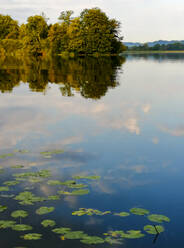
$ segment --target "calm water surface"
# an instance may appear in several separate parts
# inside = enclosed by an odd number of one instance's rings
[[[52,172],[52,180],[56,179],[61,181],[70,180],[73,175],[101,175],[101,180],[80,180],[88,185],[90,193],[82,196],[68,196],[62,195],[59,201],[40,202],[30,206],[23,206],[11,198],[4,198],[4,194],[17,194],[26,188],[37,195],[45,197],[56,194],[59,187],[47,185],[48,179],[44,179],[42,183],[29,184],[27,180],[16,186],[11,186],[9,192],[0,192],[0,204],[8,206],[8,210],[0,214],[0,220],[12,220],[11,212],[18,209],[23,209],[29,212],[29,216],[23,220],[23,224],[30,224],[34,232],[43,234],[43,239],[36,241],[27,241],[20,238],[25,232],[12,231],[11,229],[0,229],[1,248],[24,247],[64,248],[77,247],[81,248],[90,247],[106,248],[111,247],[144,248],[152,247],[163,248],[183,247],[184,239],[183,233],[184,205],[183,191],[184,185],[184,154],[183,149],[184,134],[184,55],[171,55],[141,56],[128,56],[123,59],[84,59],[72,60],[56,59],[38,60],[9,58],[0,60],[0,154],[12,153],[16,149],[25,149],[30,152],[24,154],[15,152],[13,157],[0,158],[0,164],[5,170],[0,176],[1,187],[5,181],[14,179],[11,174],[46,169]],[[73,231],[81,230],[90,235],[94,235],[104,238],[103,234],[111,230],[140,230],[146,235],[139,239],[125,239],[121,245],[111,245],[107,243],[91,246],[83,244],[78,240],[61,240],[60,236],[52,232],[50,228],[43,228],[39,223],[45,219],[52,219],[56,221],[56,227],[70,227]],[[120,217],[112,215],[96,216],[72,216],[72,212],[82,208],[91,208],[103,211],[108,210],[114,212],[129,211],[133,206],[148,209],[151,213],[167,215],[172,221],[164,224],[165,232],[161,234],[153,245],[154,235],[147,234],[143,231],[144,226],[152,223],[144,216],[131,215],[127,217]],[[55,206],[55,211],[47,215],[36,215],[35,211],[41,206]],[[54,155],[50,158],[44,158],[39,152],[55,150],[63,149],[64,153]],[[11,169],[12,165],[22,164],[24,169]]]

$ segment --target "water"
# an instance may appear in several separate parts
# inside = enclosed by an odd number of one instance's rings
[[[29,216],[21,222],[33,226],[32,232],[43,234],[42,239],[37,241],[27,241],[19,237],[29,232],[20,232],[9,229],[0,229],[1,243],[2,248],[25,247],[59,247],[90,247],[77,240],[61,240],[60,235],[53,233],[51,228],[43,228],[40,223],[45,219],[52,219],[56,221],[56,227],[69,227],[74,231],[81,230],[90,235],[95,235],[105,239],[104,233],[113,230],[140,230],[146,235],[139,239],[124,239],[123,244],[112,246],[129,248],[166,247],[182,247],[184,239],[182,221],[184,214],[182,189],[184,185],[183,172],[184,101],[184,86],[183,82],[184,74],[184,56],[177,54],[167,55],[139,55],[118,59],[103,58],[99,59],[82,59],[70,60],[57,58],[41,60],[26,58],[0,58],[0,131],[0,154],[12,153],[16,149],[27,149],[28,153],[14,152],[14,156],[0,159],[0,165],[5,169],[1,176],[1,187],[4,181],[13,180],[12,174],[47,169],[52,172],[52,177],[37,184],[30,184],[27,180],[16,186],[11,186],[9,192],[0,192],[0,204],[8,206],[8,210],[1,213],[1,220],[12,220],[11,212],[18,209],[23,209],[29,212]],[[47,180],[71,180],[72,175],[101,175],[101,180],[79,180],[87,185],[91,193],[81,196],[70,196],[62,195],[59,201],[38,202],[30,206],[22,206],[12,198],[1,197],[6,194],[18,194],[27,188],[36,195],[45,197],[56,194],[60,186],[51,186],[47,185]],[[166,232],[160,234],[154,245],[154,235],[146,234],[143,229],[146,224],[153,224],[144,216],[131,215],[127,217],[119,217],[112,214],[101,216],[73,216],[72,212],[82,208],[91,208],[115,213],[128,210],[133,207],[147,208],[151,213],[167,215],[172,221],[168,223],[163,223]],[[41,206],[55,206],[55,211],[47,215],[36,215],[35,211]],[[39,152],[64,149],[64,153],[54,155],[50,158],[45,158]],[[25,165],[23,169],[14,169],[10,166],[19,164]],[[91,246],[94,247],[112,247],[107,243]],[[68,190],[65,185],[64,190]]]

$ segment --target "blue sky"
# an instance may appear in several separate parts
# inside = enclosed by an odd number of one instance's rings
[[[175,39],[179,40],[184,39],[184,0],[0,0],[0,13],[4,14],[8,14],[19,21],[20,23],[25,22],[28,16],[36,14],[41,14],[42,10],[50,18],[50,22],[56,22],[61,11],[71,9],[75,11],[75,15],[78,15],[83,8],[99,7],[106,12],[109,17],[119,19],[122,24],[122,34],[124,37],[124,41],[137,41],[141,42],[152,41],[160,39],[165,39],[170,40]]]

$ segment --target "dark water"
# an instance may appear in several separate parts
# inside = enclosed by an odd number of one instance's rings
[[[0,213],[0,220],[12,220],[11,212],[18,209],[23,209],[29,212],[29,216],[23,220],[23,223],[31,225],[34,232],[43,234],[42,239],[37,241],[27,241],[20,238],[25,232],[12,231],[11,229],[0,229],[0,243],[2,248],[25,247],[63,248],[74,247],[93,247],[106,248],[111,247],[146,248],[151,247],[164,248],[183,247],[184,238],[183,234],[184,204],[183,192],[184,156],[183,148],[184,136],[184,55],[171,55],[130,56],[120,59],[113,58],[68,60],[59,58],[42,60],[26,58],[0,58],[0,154],[10,153],[17,149],[25,149],[30,152],[23,154],[14,152],[14,156],[0,159],[0,165],[4,168],[4,172],[0,175],[2,187],[4,181],[13,179],[12,174],[16,173],[49,169],[52,173],[52,178],[44,179],[42,183],[30,184],[27,180],[16,186],[11,186],[9,192],[0,192],[0,204],[8,206],[8,210]],[[60,187],[47,185],[48,179],[68,180],[77,174],[102,176],[100,180],[80,180],[88,185],[90,193],[82,196],[68,196],[62,195],[59,201],[40,202],[30,206],[22,206],[12,198],[1,197],[6,194],[12,194],[16,195],[31,186],[29,190],[39,196],[55,195]],[[52,232],[50,228],[43,228],[40,223],[45,219],[52,219],[56,221],[56,227],[70,227],[73,231],[81,230],[90,235],[94,235],[104,238],[103,233],[113,230],[140,230],[146,235],[139,239],[125,239],[121,245],[111,245],[107,243],[96,245],[86,245],[77,240],[61,240],[60,236]],[[72,212],[82,208],[91,208],[103,211],[108,210],[114,212],[128,211],[133,207],[147,208],[151,213],[167,215],[172,221],[168,223],[163,223],[166,232],[160,234],[154,245],[153,243],[154,235],[146,234],[143,229],[146,224],[153,224],[144,216],[131,215],[127,217],[120,217],[112,215],[98,216],[72,216]],[[55,206],[55,211],[47,215],[36,215],[35,211],[41,206]],[[39,153],[55,149],[64,149],[64,153],[54,155],[50,158],[45,158]],[[12,169],[11,165],[24,164],[24,169]]]

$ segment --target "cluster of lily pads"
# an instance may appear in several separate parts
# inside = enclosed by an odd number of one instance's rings
[[[5,181],[0,187],[0,191],[7,192],[11,190],[11,187],[18,185],[23,181],[34,183],[39,183],[44,181],[48,186],[59,187],[56,195],[51,195],[47,197],[38,196],[31,192],[31,188],[27,188],[25,192],[20,192],[16,195],[0,195],[0,197],[10,197],[17,201],[21,205],[32,205],[38,202],[60,200],[61,195],[77,196],[89,194],[88,186],[85,182],[85,180],[99,180],[101,176],[93,175],[74,175],[71,180],[64,181],[47,179],[52,176],[50,170],[40,170],[35,172],[31,171],[22,173],[14,173],[13,176],[14,180]],[[80,240],[81,243],[93,245],[94,244],[99,244],[106,243],[114,245],[115,244],[121,244],[124,239],[135,239],[144,237],[146,235],[141,231],[143,231],[149,234],[156,235],[164,231],[164,227],[161,225],[148,225],[144,226],[143,230],[111,230],[105,233],[101,237],[95,236],[91,236],[82,231],[77,231],[67,227],[56,227],[56,222],[50,219],[46,219],[41,222],[41,225],[45,228],[51,228],[52,232],[58,234],[61,240],[65,240],[69,239],[74,240]],[[169,222],[170,220],[167,216],[156,214],[151,214],[148,210],[141,208],[132,208],[127,212],[123,212],[101,211],[96,209],[86,208],[79,208],[79,210],[73,212],[72,216],[85,216],[83,215],[91,216],[95,215],[99,216],[112,215],[122,217],[127,217],[131,214],[145,216],[149,221],[157,223]],[[10,228],[15,231],[22,232],[28,232],[32,230],[32,226],[22,223],[22,219],[26,218],[29,214],[27,211],[18,209],[11,213],[12,220],[0,220],[0,229],[5,229]],[[54,211],[55,207],[41,206],[40,208],[36,209],[35,214],[40,215],[48,214]],[[38,240],[42,238],[42,234],[36,233],[27,233],[20,236],[20,237],[26,240]],[[60,154],[64,152],[63,150],[56,150],[52,151],[40,152],[44,158],[51,158],[53,154]],[[22,165],[15,165],[10,167],[13,169],[21,169],[25,167]],[[7,154],[0,155],[0,159],[4,159],[15,154]],[[0,205],[0,213],[7,210],[7,206]],[[13,152],[27,153],[27,150],[16,150]],[[0,166],[0,173],[4,172],[3,168]],[[78,183],[77,179],[83,182]]]

